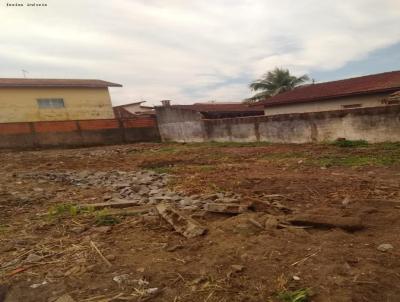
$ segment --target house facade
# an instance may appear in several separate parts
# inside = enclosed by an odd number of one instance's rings
[[[301,86],[291,91],[285,92],[269,98],[263,101],[265,115],[270,116],[275,115],[296,113],[317,112],[374,107],[397,105],[400,104],[400,99],[397,94],[400,90],[400,71],[390,72],[353,78],[335,81]]]
[[[112,119],[114,116],[108,87],[122,87],[122,85],[100,80],[66,79],[11,79],[0,78],[0,123],[23,122],[50,121],[73,120]]]

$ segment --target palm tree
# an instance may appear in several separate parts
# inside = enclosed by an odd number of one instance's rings
[[[276,95],[283,92],[291,90],[309,80],[308,75],[303,75],[298,77],[291,75],[288,69],[275,68],[273,71],[270,71],[263,75],[263,77],[259,79],[252,82],[249,86],[251,90],[256,91],[261,91],[250,98],[245,100],[247,102],[253,102],[272,96]]]

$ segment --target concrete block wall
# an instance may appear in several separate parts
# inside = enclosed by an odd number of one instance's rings
[[[206,141],[204,126],[201,114],[198,112],[191,110],[176,108],[167,106],[163,107],[156,107],[157,120],[159,127],[160,135],[164,141],[191,142],[201,142]]]
[[[160,138],[155,118],[139,117],[138,118],[122,120],[113,119],[95,120],[42,122],[12,123],[4,123],[0,124],[0,148],[18,148],[49,147],[86,146],[95,145],[118,144],[122,143],[152,141],[159,141]]]
[[[266,116],[219,119],[195,119],[196,127],[185,127],[187,123],[186,119],[174,120],[174,116],[183,117],[182,113],[173,112],[166,118],[159,120],[160,133],[163,140],[186,142],[208,141],[231,142],[252,142],[261,141],[277,143],[302,143],[332,141],[341,138],[352,140],[364,139],[372,143],[389,141],[394,142],[400,141],[400,105],[389,106],[308,113],[302,113]],[[185,128],[181,132],[176,129]],[[164,116],[169,111],[163,111]]]

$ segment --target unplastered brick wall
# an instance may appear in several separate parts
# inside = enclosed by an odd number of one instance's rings
[[[29,148],[34,147],[65,146],[98,145],[145,141],[160,141],[156,118],[140,117],[136,118],[119,120],[115,119],[90,120],[72,121],[55,121],[37,122],[15,123],[0,123],[0,148]]]

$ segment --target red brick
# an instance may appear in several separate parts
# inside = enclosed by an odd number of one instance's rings
[[[48,122],[36,122],[34,123],[34,127],[35,131],[39,133],[58,132],[69,132],[76,131],[78,130],[77,125],[75,121],[52,121]]]
[[[114,129],[119,128],[119,121],[114,119],[109,119],[107,120],[91,120],[79,121],[79,123],[81,130],[90,130],[109,129]]]
[[[129,119],[123,120],[123,124],[124,128],[133,128],[150,127],[154,127],[156,126],[156,122],[155,119],[149,118],[140,118],[136,119]]]
[[[0,126],[0,134],[6,135],[9,134],[26,134],[31,132],[31,129],[29,123],[1,123]]]

